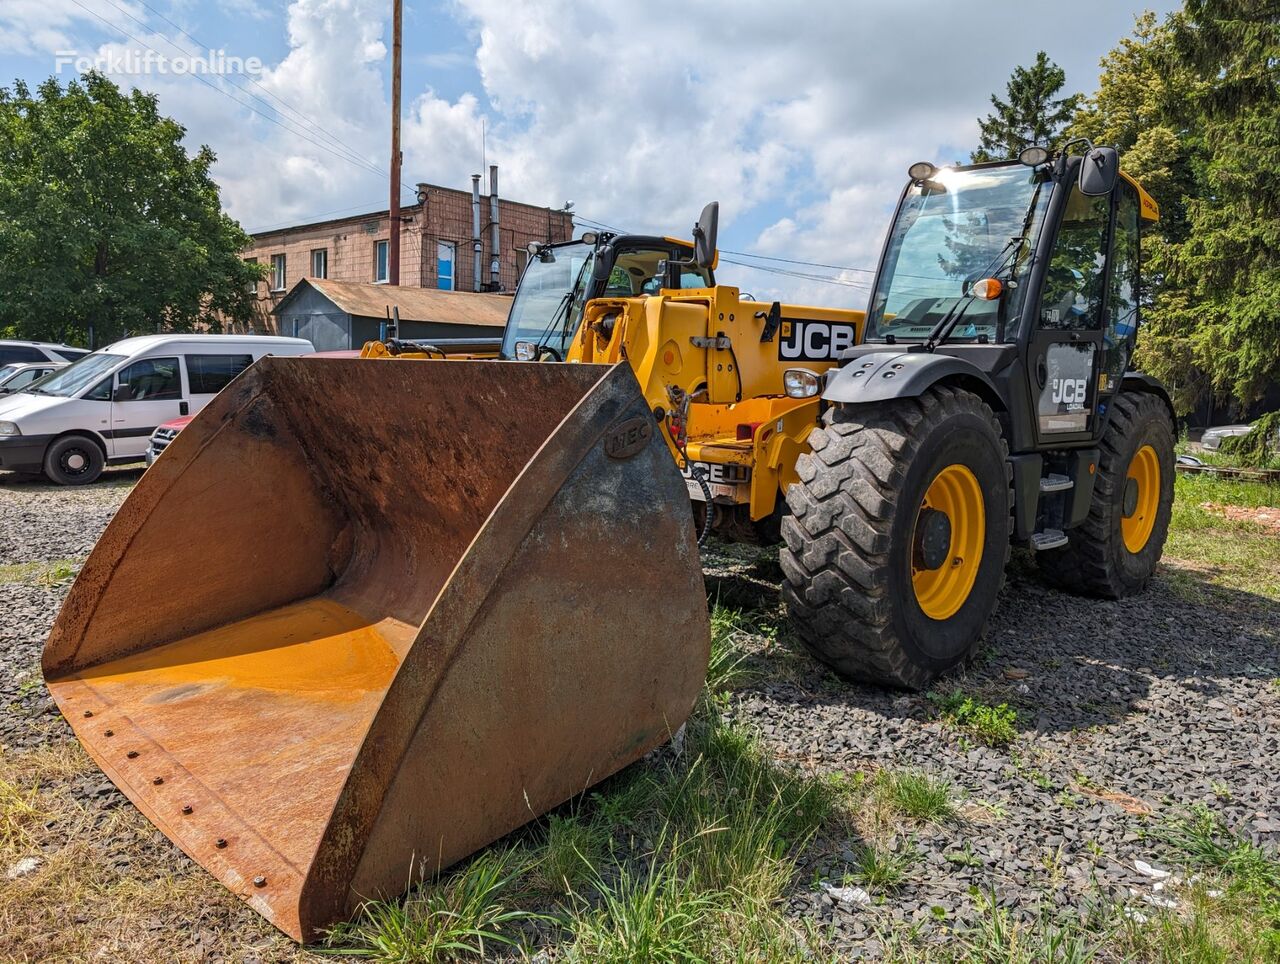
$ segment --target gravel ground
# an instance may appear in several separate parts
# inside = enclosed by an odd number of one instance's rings
[[[1168,578],[1157,577],[1147,594],[1120,603],[1073,598],[1042,586],[1027,560],[1016,557],[983,653],[969,673],[944,682],[993,704],[1005,701],[1019,711],[1019,736],[1009,747],[987,748],[940,721],[928,697],[846,684],[785,645],[760,643],[754,659],[768,671],[735,695],[730,713],[756,727],[779,758],[822,773],[914,767],[950,779],[962,795],[964,821],[919,830],[910,843],[920,854],[904,885],[863,907],[812,886],[817,879],[839,883],[852,851],[828,848],[808,865],[789,907],[793,914],[833,925],[837,943],[851,955],[877,952],[876,933],[912,921],[936,932],[974,920],[978,893],[992,893],[998,905],[1030,918],[1046,907],[1076,913],[1097,897],[1139,898],[1151,892],[1152,880],[1137,871],[1134,860],[1156,861],[1144,831],[1150,816],[1198,802],[1210,803],[1227,822],[1269,849],[1280,845],[1280,782],[1273,764],[1280,747],[1280,602],[1245,593],[1215,589],[1210,604],[1188,602]],[[0,747],[18,749],[72,740],[39,680],[38,653],[69,583],[35,579],[0,583]],[[85,489],[62,489],[0,477],[0,565],[84,557],[140,473],[130,469]],[[776,613],[777,552],[734,547],[712,551],[707,558],[708,588],[722,603]],[[264,933],[270,928],[233,904],[216,919],[253,938],[267,960],[292,953]],[[96,771],[75,781],[74,794],[103,807],[121,807],[124,798]],[[118,869],[141,859],[119,839],[107,836],[93,842]],[[173,866],[187,861],[159,837],[147,846]],[[191,927],[173,921],[174,940],[191,952]]]
[[[984,747],[941,721],[929,697],[845,683],[808,659],[786,658],[786,673],[771,673],[738,694],[735,713],[758,728],[778,756],[822,772],[918,769],[951,780],[967,801],[960,823],[923,830],[913,841],[921,859],[900,889],[866,907],[843,903],[822,890],[802,892],[792,899],[792,912],[834,923],[850,954],[869,950],[865,939],[901,923],[922,924],[925,932],[974,923],[979,893],[1029,921],[1106,898],[1141,901],[1153,895],[1153,879],[1135,869],[1135,859],[1158,865],[1147,834],[1151,818],[1197,803],[1209,804],[1226,823],[1272,852],[1280,845],[1280,780],[1273,764],[1280,746],[1280,602],[1242,592],[1216,591],[1210,606],[1184,600],[1160,575],[1140,597],[1117,602],[1070,597],[1041,584],[1029,556],[1016,554],[982,654],[967,673],[941,682],[938,691],[962,690],[991,704],[1006,703],[1019,711],[1019,735],[1012,745]],[[724,599],[768,610],[776,605],[776,554],[732,549],[711,561],[708,585]],[[851,853],[810,866],[815,877],[838,883]]]

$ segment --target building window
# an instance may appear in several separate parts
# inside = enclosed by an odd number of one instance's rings
[[[246,289],[249,294],[256,296],[258,289],[259,278],[256,276],[246,284]],[[259,264],[257,256],[243,259],[245,264],[255,266]]]
[[[311,276],[318,279],[323,279],[327,278],[327,249],[313,249],[311,252]]]
[[[375,241],[375,250],[374,281],[378,283],[385,283],[388,279],[388,271],[389,241],[385,240]]]
[[[455,274],[454,267],[456,259],[456,245],[452,242],[438,241],[437,246],[437,287],[442,290],[455,291]]]
[[[284,253],[271,255],[272,274],[271,279],[272,291],[284,291],[286,283],[286,257]]]

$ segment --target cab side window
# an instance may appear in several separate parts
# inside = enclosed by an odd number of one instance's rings
[[[181,399],[181,383],[178,357],[142,359],[128,366],[119,373],[119,386],[125,390],[123,401],[150,401]]]
[[[1131,355],[1138,322],[1140,246],[1139,223],[1139,204],[1136,192],[1131,185],[1122,182],[1119,189],[1112,253],[1112,265],[1104,339],[1103,370],[1110,376],[1108,382],[1113,384],[1123,375]]]
[[[1040,309],[1040,328],[1052,330],[1096,330],[1100,327],[1105,271],[1105,246],[1111,196],[1090,197],[1082,194],[1074,184],[1047,269]]]

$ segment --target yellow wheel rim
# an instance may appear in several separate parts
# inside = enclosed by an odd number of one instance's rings
[[[957,463],[945,467],[932,481],[921,504],[912,533],[912,583],[917,602],[925,615],[934,620],[947,620],[959,610],[971,592],[981,563],[985,533],[985,509],[981,488],[976,477],[968,467]],[[916,528],[927,509],[945,514],[950,522],[950,538],[945,560],[935,569],[924,568],[916,556]]]
[[[1138,553],[1146,546],[1154,527],[1159,508],[1161,481],[1159,460],[1152,445],[1144,445],[1134,455],[1129,465],[1126,478],[1126,490],[1130,484],[1136,484],[1136,499],[1131,513],[1122,516],[1121,525],[1123,542],[1130,553]]]

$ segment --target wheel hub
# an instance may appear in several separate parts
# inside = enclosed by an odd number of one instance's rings
[[[65,465],[68,470],[74,472],[80,472],[86,467],[86,459],[82,453],[72,451],[65,458]]]
[[[973,587],[981,561],[986,528],[985,507],[981,487],[972,470],[964,464],[954,463],[943,468],[930,483],[922,500],[911,539],[911,578],[916,601],[925,617],[940,621],[949,619],[964,605]]]
[[[938,570],[948,561],[951,541],[951,520],[945,512],[926,507],[922,509],[916,524],[915,541],[913,548],[913,563],[915,568],[925,570]]]
[[[1139,488],[1137,479],[1133,477],[1128,477],[1124,488],[1122,506],[1122,513],[1124,518],[1131,518],[1134,514],[1137,508],[1139,493]]]
[[[1134,454],[1127,469],[1122,497],[1120,526],[1122,539],[1127,551],[1134,554],[1141,552],[1146,546],[1154,529],[1160,506],[1161,482],[1161,468],[1159,458],[1151,444],[1142,445]]]

